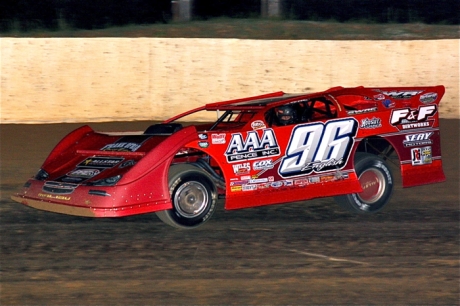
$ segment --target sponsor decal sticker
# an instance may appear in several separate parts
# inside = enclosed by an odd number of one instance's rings
[[[248,183],[250,181],[248,180],[240,180],[236,181],[232,181],[230,182],[230,186],[241,186]]]
[[[337,172],[335,175],[336,180],[342,180],[347,179],[349,178],[349,174],[346,172]]]
[[[375,117],[371,118],[372,119],[366,118],[361,120],[360,128],[365,129],[373,129],[382,127],[381,120],[380,118]]]
[[[421,146],[432,144],[432,140],[430,139],[433,134],[433,132],[427,132],[423,133],[407,135],[406,134],[405,139],[403,142],[404,147],[408,147]]]
[[[406,90],[402,91],[382,91],[382,93],[395,99],[409,99],[423,92],[424,91],[412,90]]]
[[[245,140],[241,133],[232,134],[232,137],[225,153],[228,162],[231,163],[241,161],[261,158],[279,155],[280,151],[273,129],[264,129],[261,137],[257,131],[249,131]]]
[[[198,144],[200,148],[208,148],[209,146],[209,142],[205,141],[199,141]]]
[[[289,177],[309,174],[313,172],[318,173],[329,171],[333,169],[342,169],[346,164],[348,160],[350,151],[355,139],[358,127],[358,122],[352,117],[347,119],[334,120],[324,123],[320,122],[311,124],[298,125],[293,130],[284,156],[278,169],[279,174],[283,177]]]
[[[255,178],[257,179],[253,179],[249,180],[249,182],[250,184],[265,183],[269,181],[269,179],[267,178]]]
[[[377,94],[379,95],[375,95],[373,98],[375,99],[373,100],[380,101],[385,99],[385,95],[381,94]]]
[[[87,168],[111,168],[118,164],[119,163],[125,159],[123,158],[103,157],[92,157],[86,159],[79,164],[78,163],[78,167]]]
[[[274,168],[274,164],[272,159],[267,159],[269,160],[262,160],[253,162],[253,169],[257,171],[261,170],[265,170],[272,169]]]
[[[389,99],[384,99],[386,100],[382,101],[382,105],[383,104],[385,108],[393,108],[395,106],[395,102],[393,102],[393,101]]]
[[[376,110],[379,108],[375,107],[371,107],[373,108],[369,108],[360,110],[353,110],[347,111],[347,114],[350,115],[355,115],[367,113],[372,112],[378,111]]]
[[[260,120],[257,120],[251,123],[251,128],[252,126],[253,130],[263,129],[267,127],[266,126],[264,122]]]
[[[275,188],[279,188],[279,187],[283,186],[283,182],[281,181],[275,181],[277,182],[272,182],[271,185],[271,187]]]
[[[136,161],[132,160],[129,160],[125,161],[119,165],[119,168],[125,168],[130,166],[134,166],[136,163]]]
[[[133,152],[139,149],[141,145],[137,143],[130,143],[124,142],[121,142],[117,143],[109,144],[100,149],[103,151],[112,151],[129,152]]]
[[[59,195],[55,195],[49,194],[38,193],[38,196],[42,198],[51,199],[67,201],[70,201],[71,199],[71,197]]]
[[[328,175],[324,176],[321,176],[320,178],[320,182],[328,182],[336,180],[336,176],[334,175]]]
[[[232,186],[231,188],[231,192],[235,192],[242,191],[242,186]]]
[[[253,185],[247,184],[248,185],[243,185],[242,187],[242,191],[252,191],[257,190],[257,185]]]
[[[427,105],[425,106],[421,106],[417,109],[405,108],[392,110],[390,118],[390,124],[397,127],[400,130],[414,129],[418,128],[431,127],[433,123],[433,120],[428,120],[428,118],[436,114],[437,110],[437,105]]]
[[[117,141],[114,143],[105,145],[101,150],[104,151],[111,151],[130,152],[134,152],[138,150],[141,146],[144,141],[145,141],[152,136],[140,135],[134,135],[132,136],[126,136],[121,138]]]
[[[237,175],[244,175],[249,174],[250,170],[251,172],[251,167],[249,162],[245,163],[232,165],[233,166],[233,170],[236,176]]]
[[[86,178],[86,179],[91,178],[97,175],[101,172],[99,169],[83,168],[81,169],[77,169],[67,173],[67,176],[71,177]]]
[[[198,138],[201,140],[207,140],[208,139],[208,135],[206,134],[198,134]]]
[[[224,133],[220,134],[212,134],[211,136],[211,140],[212,144],[225,144],[226,142],[226,134],[222,134]]]
[[[270,183],[262,183],[264,184],[259,184],[257,185],[259,190],[262,189],[266,189],[270,188]]]
[[[51,193],[56,193],[65,194],[63,193],[69,194],[73,192],[78,186],[77,184],[72,183],[68,183],[56,181],[47,181],[49,182],[45,182],[42,188],[43,191]]]
[[[298,179],[294,180],[294,185],[300,186],[304,186],[309,184],[309,180],[306,178],[300,178],[302,179]]]
[[[426,93],[420,96],[420,102],[424,104],[428,104],[433,102],[437,100],[438,96],[438,94],[433,92],[429,92],[431,93]]]
[[[428,147],[416,148],[411,149],[411,157],[412,165],[416,166],[417,165],[431,164],[432,162],[432,155],[431,146],[426,146]]]

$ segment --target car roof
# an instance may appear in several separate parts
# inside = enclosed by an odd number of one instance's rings
[[[287,93],[280,91],[267,94],[240,99],[226,101],[207,104],[203,107],[207,110],[251,110],[257,110],[269,108],[292,102],[297,102],[327,94],[333,95],[348,89],[350,90],[363,89],[363,87],[351,88],[345,88],[340,86],[338,87],[334,87],[322,92],[306,93]]]
[[[208,104],[205,106],[206,110],[225,110],[232,109],[239,110],[252,109],[254,110],[263,109],[277,105],[286,103],[292,101],[296,101],[309,96],[309,94],[296,94],[280,92],[276,92],[270,94],[242,99],[220,102]]]

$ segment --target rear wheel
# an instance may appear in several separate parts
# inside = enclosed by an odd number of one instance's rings
[[[335,197],[336,202],[341,206],[350,211],[366,214],[378,212],[389,202],[393,189],[393,178],[390,169],[384,160],[375,155],[366,153],[356,153],[355,168],[359,180],[363,189],[362,192]]]
[[[179,165],[173,165],[170,169],[168,177],[170,194],[173,206],[171,210],[160,211],[156,213],[159,218],[167,224],[180,229],[188,229],[196,227],[206,222],[211,217],[215,210],[216,206],[217,194],[215,186],[207,173],[197,167],[187,164],[181,164]]]

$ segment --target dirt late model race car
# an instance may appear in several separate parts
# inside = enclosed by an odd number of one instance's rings
[[[159,124],[152,125],[140,132],[98,132],[86,125],[75,130],[58,143],[35,176],[26,182],[21,192],[13,195],[13,200],[38,209],[72,215],[94,217],[118,217],[155,212],[162,221],[177,228],[193,228],[207,221],[215,211],[218,198],[225,199],[225,208],[230,210],[333,196],[341,206],[359,213],[373,213],[382,209],[390,200],[394,182],[388,163],[391,153],[398,158],[403,188],[445,181],[441,159],[438,105],[446,89],[442,86],[431,87],[351,88],[335,87],[323,92],[306,94],[289,94],[278,92],[247,98],[209,104],[176,116]],[[190,125],[182,124],[187,116],[202,111],[218,113],[216,122]]]

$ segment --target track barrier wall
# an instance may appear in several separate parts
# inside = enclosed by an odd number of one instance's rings
[[[444,85],[447,90],[440,107],[441,118],[459,118],[459,40],[353,41],[273,40],[158,38],[0,38],[1,92],[1,123],[101,122],[106,121],[161,120],[207,103],[262,94],[280,90],[293,93],[322,91],[335,86],[353,87],[358,86],[413,86]],[[205,116],[190,118],[198,121],[207,120]]]

